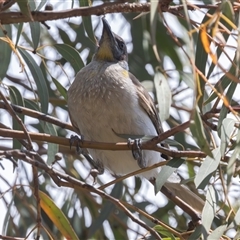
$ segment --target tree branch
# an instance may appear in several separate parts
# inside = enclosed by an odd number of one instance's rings
[[[128,13],[133,12],[137,13],[150,12],[150,3],[117,3],[111,2],[113,3],[105,3],[100,5],[88,7],[82,7],[68,10],[60,11],[42,11],[34,12],[36,11],[31,12],[34,21],[42,22],[61,19],[69,18],[74,17],[85,16],[98,15],[96,16],[104,15],[108,13]],[[29,22],[29,16],[24,15],[20,12],[2,12],[0,15],[0,20],[1,24],[9,24],[14,23]],[[160,5],[159,7],[162,13],[167,11],[173,13],[173,14],[183,9],[183,5],[175,6],[170,6]],[[215,5],[198,5],[202,8],[208,8],[206,9],[215,8],[215,9],[219,6]],[[190,11],[195,9],[192,4],[191,6],[187,6]]]
[[[199,151],[179,151],[158,146],[151,140],[150,141],[144,142],[142,143],[141,148],[143,150],[153,150],[167,155],[171,157],[178,158],[184,157],[197,158],[205,158],[206,156],[207,155],[203,152]],[[119,151],[128,150],[132,150],[134,143],[121,142],[117,143],[103,143],[83,140],[79,142],[79,147],[82,148],[98,149],[105,150]],[[70,139],[68,138],[53,136],[43,133],[36,133],[28,132],[30,137],[34,142],[34,140],[46,142],[49,142],[66,146],[70,146]],[[27,138],[24,132],[22,131],[13,130],[0,128],[0,136],[5,137],[21,139]],[[161,134],[160,137],[161,139]]]

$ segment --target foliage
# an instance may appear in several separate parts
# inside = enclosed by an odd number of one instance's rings
[[[164,129],[171,129],[191,119],[188,129],[180,129],[168,142],[171,146],[172,157],[176,152],[183,163],[179,169],[184,184],[206,201],[202,216],[202,224],[190,232],[186,232],[190,220],[189,216],[162,195],[154,196],[154,189],[141,179],[132,177],[128,179],[115,181],[109,188],[104,185],[115,179],[106,172],[96,179],[90,173],[90,164],[80,155],[76,154],[76,148],[69,149],[68,138],[73,130],[69,122],[66,101],[66,91],[78,71],[86,64],[90,62],[96,48],[95,33],[99,38],[101,30],[101,18],[93,15],[45,22],[30,22],[35,17],[31,10],[43,11],[47,1],[41,1],[37,7],[34,1],[17,1],[8,10],[19,11],[30,19],[28,23],[17,22],[0,26],[0,79],[1,83],[0,94],[0,157],[1,161],[0,180],[0,200],[6,211],[0,240],[4,236],[15,236],[25,238],[42,237],[46,239],[75,239],[130,239],[149,236],[149,231],[156,231],[165,239],[184,238],[196,239],[200,236],[205,239],[239,238],[240,212],[239,159],[240,145],[238,93],[239,73],[239,23],[238,8],[234,1],[221,1],[216,6],[204,1],[199,7],[207,10],[199,11],[197,5],[176,5],[170,1],[169,9],[155,1],[151,1],[150,13],[119,13],[106,15],[113,30],[127,42],[130,70],[156,98],[161,119],[165,120]],[[53,11],[66,10],[78,6],[76,2],[71,3],[62,1],[53,5]],[[79,1],[80,7],[105,4],[110,7],[108,2],[93,1]],[[0,15],[9,12],[4,8]]]

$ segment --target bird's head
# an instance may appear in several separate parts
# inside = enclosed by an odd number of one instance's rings
[[[127,57],[127,52],[126,45],[122,38],[117,35],[111,31],[111,27],[110,26],[105,18],[102,18],[103,25],[103,29],[101,38],[99,44],[99,46],[95,55],[95,59],[100,60],[111,62],[127,61],[128,55]]]

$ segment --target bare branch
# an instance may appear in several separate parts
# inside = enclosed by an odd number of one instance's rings
[[[42,22],[61,19],[69,18],[74,17],[85,16],[98,15],[96,16],[104,15],[110,13],[128,13],[133,12],[137,13],[150,12],[150,3],[117,3],[111,2],[113,3],[105,3],[100,5],[89,7],[84,7],[67,10],[61,11],[46,11],[32,12],[32,17],[34,21]],[[14,23],[29,22],[29,16],[24,15],[20,12],[4,12],[0,14],[0,20],[1,24],[9,24]],[[162,13],[167,11],[175,14],[183,9],[183,5],[175,6],[170,6],[160,5],[161,11]],[[215,9],[219,6],[215,5],[198,5],[202,8],[206,8],[208,9],[213,8]],[[194,10],[196,5],[192,6],[188,6],[188,10]]]
[[[203,152],[199,151],[179,151],[161,147],[155,144],[155,141],[152,140],[145,142],[142,143],[141,148],[143,150],[153,150],[167,155],[171,157],[179,158],[183,157],[198,158],[205,158],[206,156],[207,155]],[[82,140],[84,141],[79,142],[79,147],[84,148],[96,149],[118,151],[128,150],[132,150],[133,143],[130,144],[126,142],[114,143],[104,143]],[[61,137],[53,136],[43,133],[33,133],[29,132],[30,137],[34,140],[54,143],[66,146],[70,146],[70,139]],[[4,129],[0,128],[0,136],[21,139],[26,138],[25,134],[21,131]],[[161,134],[160,137],[161,139]]]

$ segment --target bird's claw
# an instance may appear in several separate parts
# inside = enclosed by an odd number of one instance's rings
[[[70,149],[74,144],[76,147],[76,149],[78,154],[82,154],[86,159],[93,167],[94,168],[90,171],[93,172],[93,175],[90,173],[94,178],[95,179],[97,175],[100,175],[104,173],[104,168],[101,162],[99,161],[94,161],[94,160],[91,155],[90,155],[86,149],[82,149],[79,145],[83,143],[83,136],[71,135],[69,142],[70,142]],[[96,170],[95,172],[93,171]]]
[[[137,160],[137,162],[140,168],[144,168],[146,167],[146,163],[143,158],[141,147],[141,143],[142,143],[141,139],[137,139],[131,140],[133,139],[128,139],[128,146],[132,144],[132,140],[133,141],[132,150],[132,154],[135,160]]]
[[[69,140],[70,146],[70,150],[72,146],[75,145],[76,147],[77,152],[80,154],[82,153],[82,148],[81,150],[80,144],[82,144],[83,140],[83,136],[71,135],[70,139]]]

